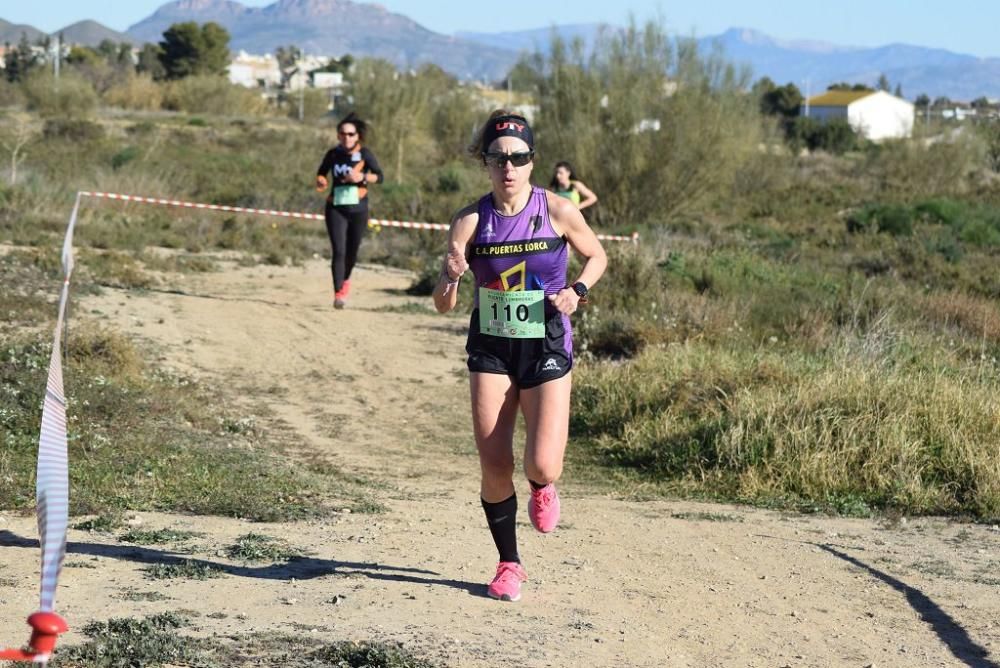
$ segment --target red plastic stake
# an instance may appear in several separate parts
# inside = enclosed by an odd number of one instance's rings
[[[42,661],[47,661],[54,649],[59,635],[68,631],[68,625],[62,617],[53,612],[36,612],[29,617],[27,622],[32,629],[28,649],[10,649],[0,650],[0,660],[37,662]]]

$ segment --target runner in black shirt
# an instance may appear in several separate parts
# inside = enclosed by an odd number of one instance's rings
[[[324,191],[332,184],[325,210],[326,224],[332,247],[332,270],[334,286],[334,306],[339,309],[344,307],[350,290],[350,276],[356,261],[361,241],[367,230],[369,214],[368,208],[367,185],[383,182],[383,174],[373,153],[363,145],[367,128],[365,123],[352,112],[337,124],[339,144],[327,152],[317,172],[316,181],[317,190]]]

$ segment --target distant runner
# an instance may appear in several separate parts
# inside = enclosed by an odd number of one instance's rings
[[[597,196],[581,181],[577,178],[570,163],[565,161],[559,161],[555,166],[553,176],[550,182],[550,188],[555,194],[570,200],[581,210],[595,204],[598,200]]]
[[[561,475],[568,432],[573,355],[570,316],[607,267],[604,249],[576,207],[568,201],[530,183],[534,153],[533,133],[526,119],[501,110],[493,112],[470,150],[486,165],[493,191],[457,214],[449,232],[449,248],[433,298],[438,312],[448,312],[456,306],[459,280],[470,267],[474,275],[476,291],[467,344],[474,435],[482,469],[481,500],[500,561],[488,591],[490,597],[507,601],[519,601],[521,583],[527,579],[517,550],[513,436],[519,408],[527,425],[523,467],[530,483],[529,519],[537,530],[547,534],[557,526],[561,504],[554,483]],[[572,285],[566,281],[569,246],[584,258],[583,268]]]
[[[325,211],[326,225],[332,248],[332,260],[331,265],[334,287],[334,307],[339,309],[345,307],[350,289],[350,277],[357,258],[361,242],[367,230],[369,216],[367,192],[367,185],[383,182],[383,174],[373,153],[363,145],[367,128],[366,124],[352,112],[338,123],[337,130],[339,144],[327,152],[317,172],[316,187],[318,191],[325,191],[330,184],[328,177],[332,172],[333,186],[327,198]]]

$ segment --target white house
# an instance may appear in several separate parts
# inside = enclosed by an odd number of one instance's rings
[[[344,78],[342,73],[338,72],[318,72],[311,72],[312,78],[312,84],[314,88],[338,91],[342,90],[344,86]]]
[[[228,75],[231,83],[244,86],[250,88],[254,88],[280,85],[282,80],[281,73],[277,59],[272,55],[268,54],[263,56],[251,55],[241,51],[231,62],[228,68]]]
[[[847,120],[854,129],[868,139],[873,141],[911,137],[913,129],[915,114],[915,104],[882,91],[839,91],[835,90],[810,98],[800,108],[800,114],[824,121],[838,118]]]

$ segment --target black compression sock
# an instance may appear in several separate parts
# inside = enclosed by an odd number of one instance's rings
[[[497,503],[491,503],[481,500],[491,534],[499,553],[499,560],[505,562],[521,562],[517,551],[516,530],[517,498],[515,494],[505,500]]]
[[[533,490],[538,490],[542,489],[547,486],[546,484],[542,484],[536,483],[536,482],[529,479],[529,482]]]

